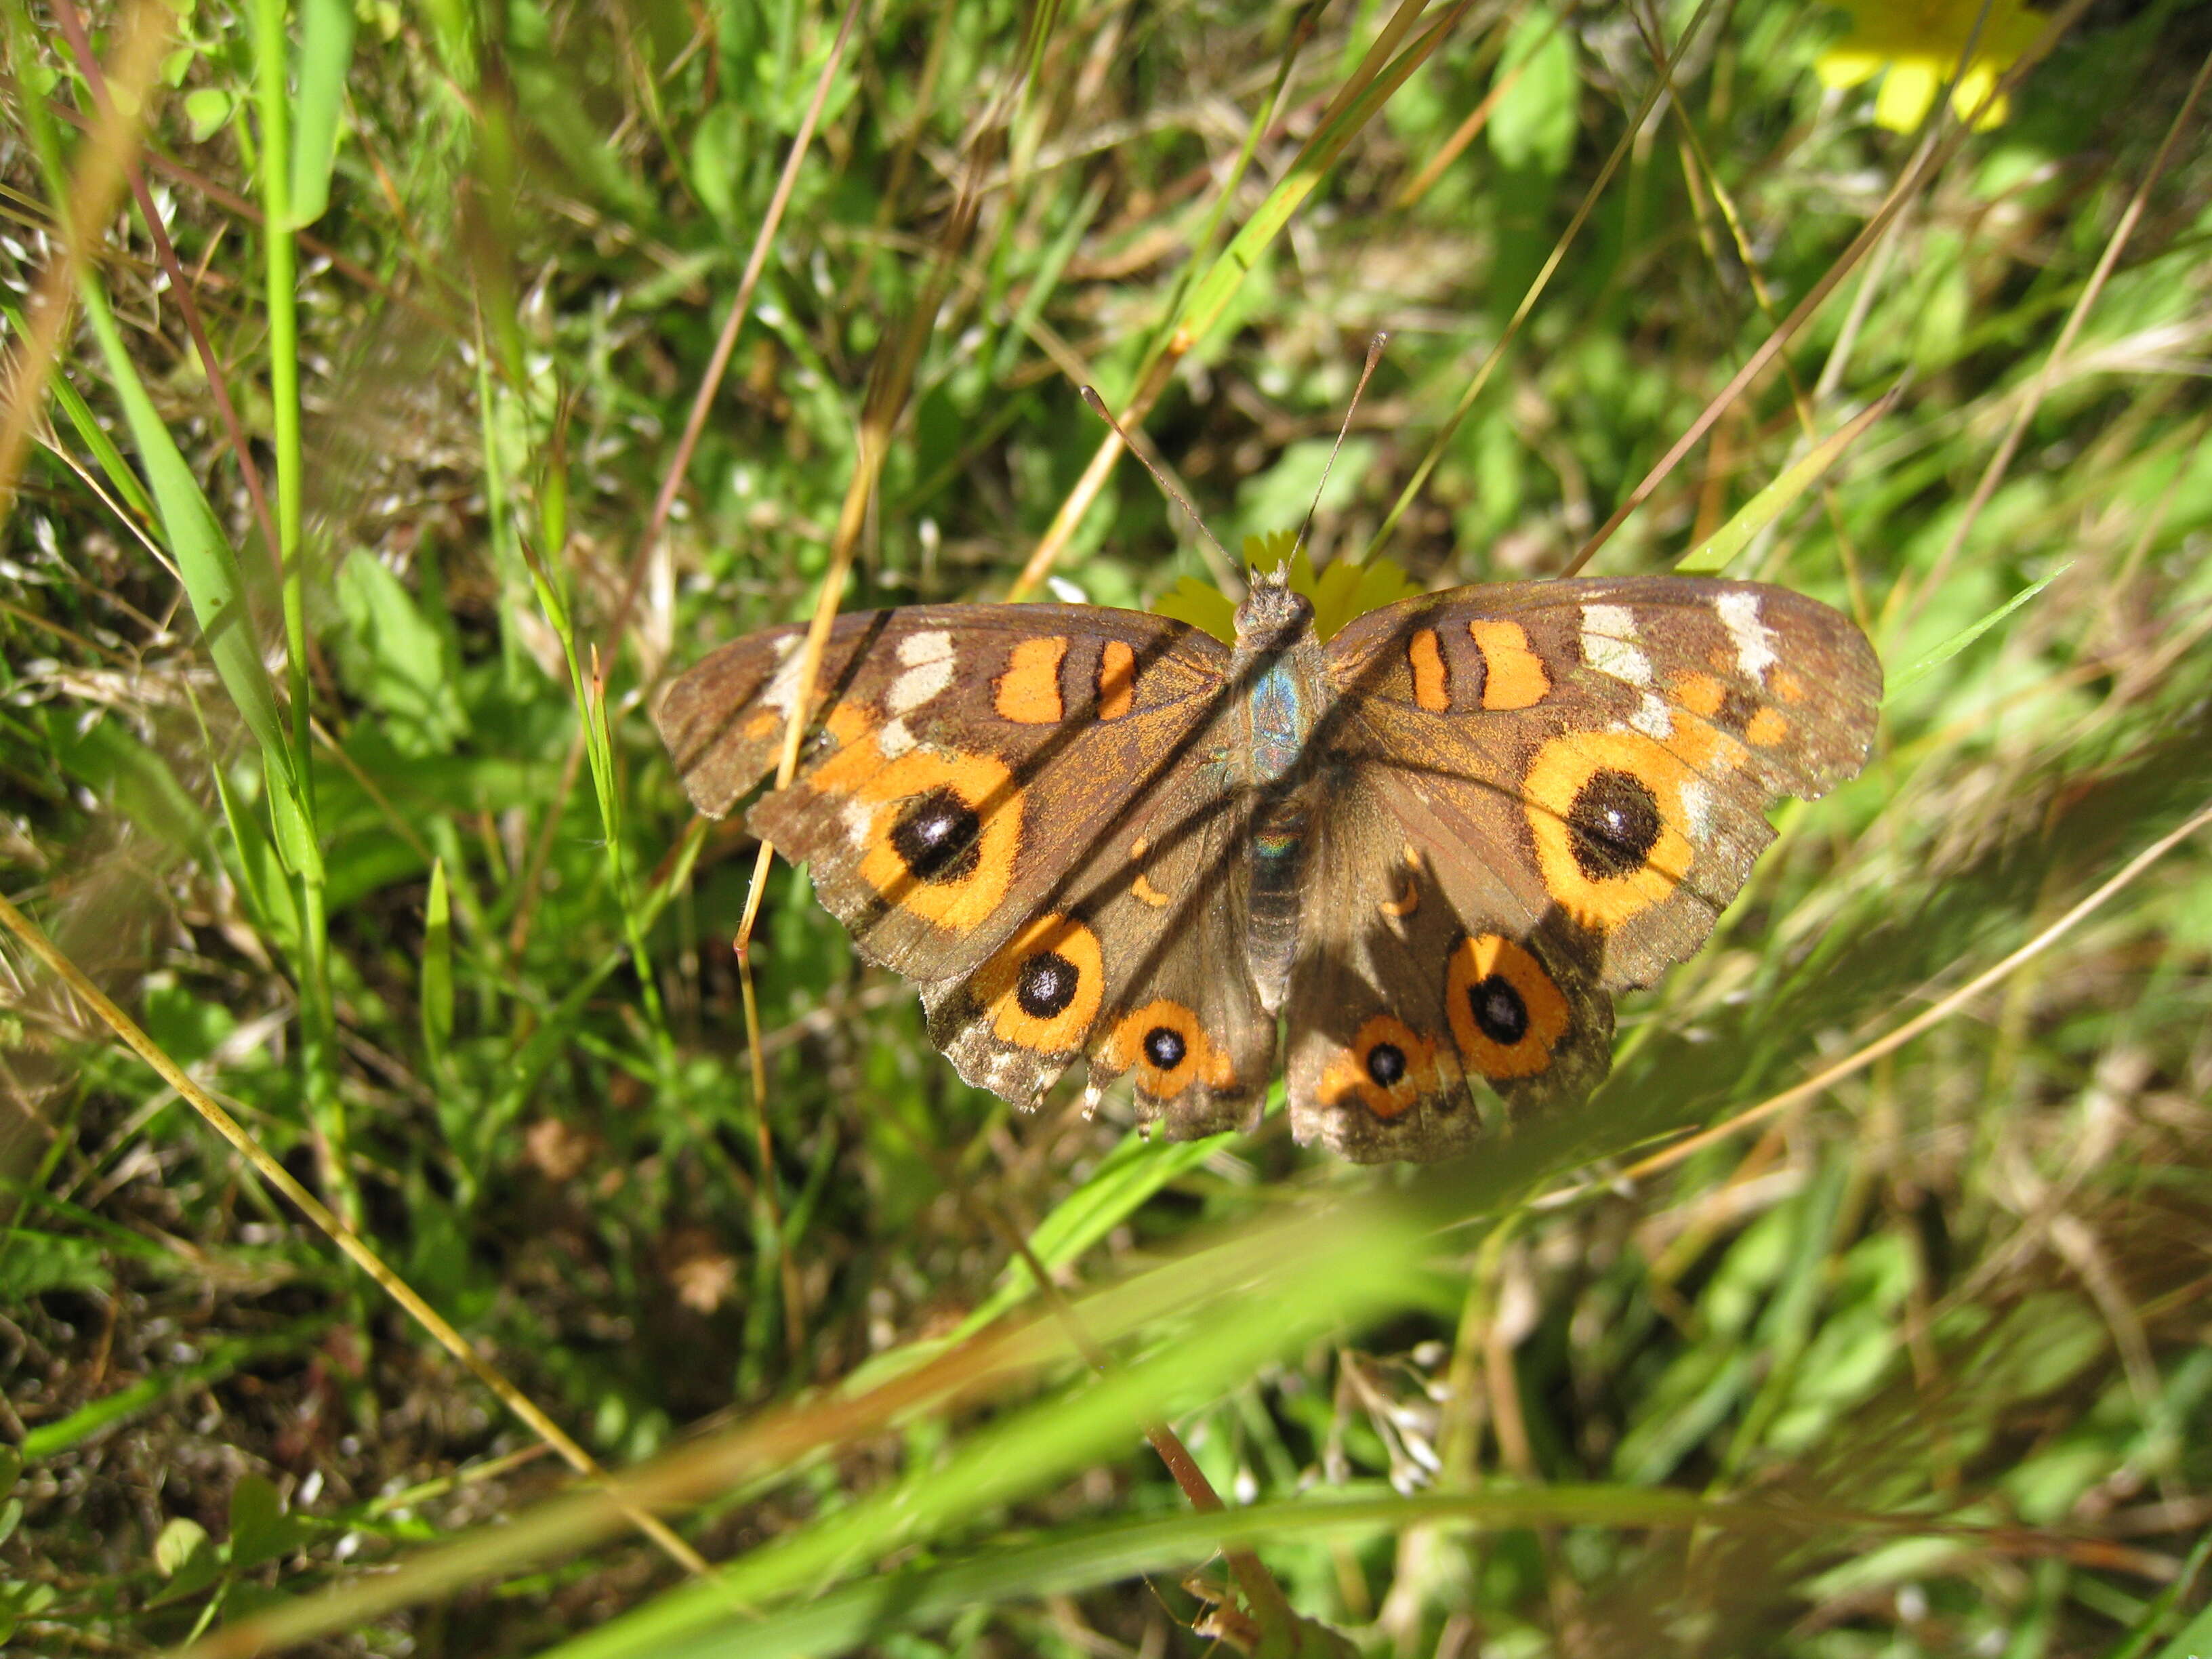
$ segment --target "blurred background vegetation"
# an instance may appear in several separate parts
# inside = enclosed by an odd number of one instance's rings
[[[0,890],[30,919],[0,937],[0,1644],[53,1656],[278,1638],[313,1654],[1176,1655],[1261,1642],[1386,1654],[2175,1655],[2209,1652],[2205,1567],[2212,1504],[2212,854],[2191,825],[2212,796],[2211,163],[2199,104],[2212,13],[2182,3],[2069,3],[1219,4],[402,0],[9,0],[0,195],[9,402],[0,422]],[[723,637],[809,612],[848,516],[847,605],[1037,592],[1133,605],[1217,569],[1135,465],[1086,478],[1103,436],[1075,386],[1128,408],[1225,543],[1297,526],[1375,330],[1394,336],[1321,504],[1318,560],[1395,559],[1424,584],[1555,575],[1762,346],[1781,349],[1594,556],[1600,574],[1665,569],[1878,394],[1899,402],[1730,565],[1853,611],[1882,653],[1893,691],[1867,774],[1784,829],[1708,951],[1624,1008],[1614,1077],[1586,1110],[1430,1173],[1328,1165],[1283,1132],[1158,1148],[1059,1097],[1033,1117],[963,1086],[928,1046],[910,989],[866,969],[787,867],[769,878],[756,951],[766,1112],[754,1095],[732,938],[754,866],[741,830],[694,826],[642,712],[653,685]],[[648,1538],[272,1189],[34,953],[33,922],[167,1057],[605,1468],[646,1465],[669,1531]],[[1233,1508],[1257,1559],[1231,1559],[1143,1438],[1163,1419]],[[1029,1324],[1038,1304],[1019,1240],[1074,1300]],[[1911,1038],[1783,1096],[1922,1015]]]

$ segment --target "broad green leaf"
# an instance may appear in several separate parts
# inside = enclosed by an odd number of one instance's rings
[[[189,1517],[179,1516],[167,1521],[155,1540],[153,1554],[155,1565],[164,1578],[173,1579],[190,1563],[194,1556],[210,1549],[210,1538],[204,1527]]]
[[[447,637],[423,613],[399,579],[372,556],[358,551],[340,567],[336,588],[345,625],[337,638],[335,653],[339,672],[349,689],[382,716],[379,729],[398,753],[412,760],[451,753],[470,728],[456,689],[457,675]]]
[[[18,1227],[0,1237],[0,1305],[13,1304],[40,1294],[59,1290],[105,1291],[112,1288],[112,1277],[104,1262],[102,1249],[89,1240]]]
[[[1493,105],[1486,134],[1492,151],[1504,165],[1514,168],[1532,167],[1550,176],[1562,172],[1571,153],[1577,131],[1579,86],[1572,38],[1547,9],[1540,6],[1526,9],[1517,21],[1496,72],[1499,79],[1516,76]]]

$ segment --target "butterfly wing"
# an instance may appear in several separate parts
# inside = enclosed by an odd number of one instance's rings
[[[1028,1104],[1081,1052],[1094,1092],[1126,1073],[1133,1079],[1139,1120],[1182,1140],[1256,1122],[1273,1072],[1276,1022],[1262,1007],[1244,957],[1245,838],[1250,802],[1231,785],[1215,732],[1194,748],[1193,758],[1141,799],[1053,892],[1048,903],[971,975],[924,988],[933,1038],[969,1081]]]
[[[851,930],[865,957],[925,981],[968,974],[1040,909],[1047,893],[1151,787],[1184,763],[1193,738],[1218,704],[1227,649],[1206,635],[1166,619],[1091,606],[949,606],[847,614],[834,624],[820,667],[800,766],[789,787],[766,795],[747,815],[749,827],[809,866],[820,901]],[[804,629],[767,629],[721,647],[671,684],[654,718],[696,805],[713,816],[723,815],[774,765],[798,690]]]
[[[1468,1082],[1487,1080],[1516,1111],[1587,1095],[1603,1077],[1610,1055],[1611,1005],[1563,943],[1530,910],[1504,860],[1480,856],[1502,826],[1475,830],[1475,840],[1461,842],[1407,796],[1401,768],[1348,759],[1329,767],[1309,853],[1308,891],[1289,1003],[1288,1100],[1294,1136],[1355,1161],[1433,1160],[1462,1152],[1486,1127]],[[1504,821],[1502,802],[1488,816]]]
[[[864,955],[922,982],[933,1036],[968,1080],[1026,1105],[1079,1054],[1091,1052],[1094,1078],[1136,1073],[1140,1110],[1177,1134],[1206,1133],[1242,1120],[1264,1091],[1273,1054],[1273,1023],[1249,1018],[1257,1001],[1236,953],[1240,804],[1215,756],[1224,738],[1226,647],[1167,618],[1084,605],[915,607],[839,617],[821,663],[801,765],[791,785],[755,805],[748,825],[810,868],[819,898],[852,932]],[[696,805],[724,814],[774,765],[798,691],[803,628],[768,629],[724,647],[671,684],[654,716]]]
[[[1302,957],[1293,1016],[1320,1033],[1291,1055],[1292,1110],[1310,1116],[1304,1130],[1361,1157],[1442,1157],[1470,1133],[1419,1127],[1444,1121],[1444,1051],[1517,1110],[1582,1096],[1604,1074],[1610,1030],[1609,991],[1646,983],[1698,948],[1771,836],[1764,811],[1778,795],[1817,796],[1860,768],[1871,740],[1881,677],[1869,646],[1844,617],[1813,600],[1765,585],[1662,577],[1467,588],[1406,601],[1358,618],[1328,644],[1329,673],[1340,698],[1320,744],[1328,805],[1304,932],[1318,943]],[[1389,1017],[1437,1048],[1436,1083],[1393,1119],[1346,1123],[1378,1098],[1358,1034]],[[1393,841],[1423,909],[1378,922],[1375,912],[1408,896],[1375,874]],[[1364,828],[1338,825],[1339,802],[1366,816]]]

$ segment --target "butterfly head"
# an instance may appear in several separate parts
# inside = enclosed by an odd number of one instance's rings
[[[1244,652],[1265,652],[1285,648],[1311,624],[1314,613],[1311,603],[1288,586],[1288,563],[1272,571],[1251,570],[1246,596],[1235,612],[1237,644]]]

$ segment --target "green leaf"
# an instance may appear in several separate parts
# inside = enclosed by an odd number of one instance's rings
[[[273,1483],[255,1474],[241,1475],[233,1490],[229,1507],[229,1562],[234,1570],[243,1570],[283,1555],[296,1547],[306,1534],[299,1522],[283,1512],[281,1498]]]
[[[234,94],[226,89],[203,87],[187,93],[183,101],[191,137],[195,143],[204,143],[228,124],[238,101]]]
[[[34,1296],[59,1290],[105,1291],[112,1288],[112,1277],[106,1266],[100,1247],[88,1240],[17,1227],[0,1239],[0,1304],[14,1304]]]
[[[690,182],[701,202],[719,222],[732,222],[737,210],[736,192],[742,176],[745,123],[742,110],[727,101],[717,103],[699,119],[693,136],[690,161]]]
[[[14,1534],[20,1523],[23,1512],[23,1506],[20,1499],[11,1497],[0,1503],[0,1544],[4,1544]]]
[[[339,673],[349,690],[383,716],[378,728],[398,754],[414,760],[450,753],[469,731],[469,720],[459,701],[447,636],[425,616],[400,580],[373,556],[359,551],[344,562],[337,574],[337,598],[345,624],[335,650]]]
[[[1154,600],[1150,608],[1154,614],[1188,623],[1229,645],[1235,643],[1235,603],[1219,589],[1198,578],[1187,575],[1180,579],[1175,587]]]
[[[453,1024],[454,992],[449,896],[443,858],[434,860],[426,907],[424,951],[420,988],[422,1027],[425,1048],[434,1070],[444,1065]]]
[[[155,1566],[165,1579],[173,1579],[198,1555],[210,1550],[210,1540],[205,1530],[196,1520],[180,1516],[167,1521],[156,1540],[153,1553]]]
[[[2069,561],[1964,629],[1960,630],[1908,668],[1891,678],[1882,700],[1885,707],[1895,702],[1900,694],[1942,663],[1959,653],[1998,623],[2025,605],[2073,567]]]
[[[1520,72],[1496,100],[1486,131],[1492,152],[1509,168],[1534,168],[1549,176],[1561,173],[1571,154],[1576,134],[1579,84],[1571,40],[1548,9],[1532,6],[1518,20],[1497,70],[1500,80]]]
[[[343,125],[344,82],[352,52],[356,21],[352,0],[301,0],[301,41],[292,107],[293,118],[289,228],[295,228],[313,223],[327,208],[330,182]]]

